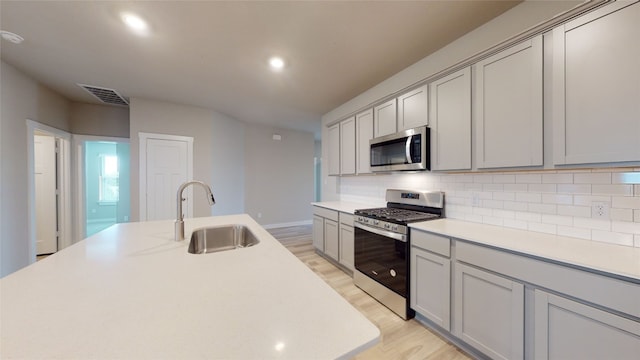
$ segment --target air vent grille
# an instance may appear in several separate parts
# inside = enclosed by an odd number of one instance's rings
[[[128,106],[128,101],[114,90],[112,89],[82,84],[77,84],[98,99],[104,103],[108,104],[124,106]]]

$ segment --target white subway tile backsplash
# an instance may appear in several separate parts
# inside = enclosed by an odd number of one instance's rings
[[[573,196],[571,195],[557,194],[542,194],[542,202],[544,203],[551,204],[555,204],[572,205],[573,203]]]
[[[612,176],[612,183],[615,184],[640,184],[640,172],[621,172],[619,173],[613,173]]]
[[[592,187],[592,194],[597,195],[614,195],[633,196],[633,185],[624,184],[622,185],[605,185],[593,184]]]
[[[640,209],[640,197],[628,197],[614,196],[613,198],[612,196],[612,201],[611,205],[613,208],[634,209]]]
[[[580,194],[591,194],[591,185],[589,184],[558,184],[557,188],[557,192],[559,193]]]
[[[537,193],[516,193],[516,201],[525,202],[536,203],[540,203],[542,202],[542,198],[541,194]]]
[[[511,201],[504,201],[504,209],[506,210],[521,211],[527,211],[528,209],[528,205],[527,203]]]
[[[533,203],[529,203],[528,206],[528,211],[531,212],[546,214],[556,214],[557,212],[557,205],[553,204],[545,204]]]
[[[546,214],[542,214],[541,222],[543,223],[560,225],[567,226],[573,226],[573,219],[575,218],[568,216],[563,216]]]
[[[549,183],[554,184],[572,184],[573,182],[573,175],[575,174],[569,173],[552,173],[548,174],[543,174],[542,177],[542,183],[549,184]]]
[[[591,229],[580,228],[567,226],[557,225],[557,235],[564,236],[573,237],[587,240],[591,240]]]
[[[599,230],[606,231],[611,231],[611,223],[610,221],[579,217],[574,217],[574,227]]]
[[[515,193],[511,192],[494,192],[493,195],[493,199],[495,200],[510,201],[514,201],[515,199]]]
[[[615,232],[636,234],[636,235],[640,234],[640,223],[633,222],[619,221],[612,221],[612,225],[611,230]]]
[[[591,217],[591,207],[582,206],[564,205],[557,205],[557,214],[560,215],[570,216],[583,217]]]
[[[596,230],[592,230],[592,240],[597,241],[628,246],[633,246],[634,242],[634,235],[630,234],[621,233],[605,231]]]
[[[620,221],[627,221],[629,222],[634,221],[633,214],[633,210],[631,209],[622,209],[612,208],[609,210],[610,218],[611,220]]]
[[[515,183],[515,175],[509,174],[502,174],[498,175],[493,175],[493,183],[510,184],[511,184]]]
[[[533,231],[544,233],[553,234],[555,235],[557,232],[557,226],[554,224],[549,224],[530,222],[528,225],[528,230]]]
[[[525,184],[536,184],[542,183],[542,174],[517,174],[515,178],[516,182],[516,183]]]
[[[611,184],[611,173],[607,172],[608,173],[584,173],[574,174],[574,184]]]
[[[527,225],[529,224],[525,221],[512,219],[504,219],[503,224],[503,226],[516,229],[527,230]]]
[[[387,188],[414,188],[445,191],[445,215],[450,218],[519,229],[555,234],[583,239],[640,247],[640,168],[604,168],[599,169],[519,171],[499,173],[487,173],[474,172],[453,174],[441,173],[388,174],[384,175],[339,178],[335,184],[341,200],[368,203],[374,206],[382,206],[386,204],[384,197]],[[610,206],[608,219],[592,218],[592,202],[607,202]]]
[[[504,184],[504,191],[513,192],[524,192],[528,191],[528,187],[527,184]]]
[[[555,184],[529,184],[528,187],[528,191],[532,192],[549,193],[556,193],[557,191],[557,185]]]

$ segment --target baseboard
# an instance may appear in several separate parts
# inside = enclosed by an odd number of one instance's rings
[[[312,224],[312,220],[303,220],[305,221],[292,222],[288,223],[284,223],[272,224],[262,225],[263,228],[267,229],[271,229],[296,226],[310,225]]]

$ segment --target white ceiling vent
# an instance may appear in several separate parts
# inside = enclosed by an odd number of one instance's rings
[[[106,88],[89,85],[81,84],[77,84],[95,97],[101,101],[106,104],[125,106],[128,106],[128,101],[114,90]]]

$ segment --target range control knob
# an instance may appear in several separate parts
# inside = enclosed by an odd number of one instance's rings
[[[385,225],[384,223],[384,227],[387,229],[391,228],[390,227],[390,224],[386,223]]]
[[[378,225],[379,223],[379,221],[378,220],[374,220],[374,225]]]
[[[393,228],[394,231],[397,231],[398,229],[398,225],[394,225]]]

